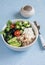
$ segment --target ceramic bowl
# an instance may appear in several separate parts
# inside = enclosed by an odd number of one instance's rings
[[[3,35],[1,35],[5,45],[9,48],[15,51],[24,51],[31,47],[34,43],[35,44],[38,38],[38,30],[34,23],[29,21],[32,26],[33,29],[36,35],[36,39],[30,44],[28,46],[20,47],[15,47],[8,44],[4,39]],[[12,20],[12,22],[21,21],[19,20],[23,21],[27,21],[28,20],[20,19],[14,19],[16,20]],[[2,30],[4,30],[6,26],[6,24],[5,24]]]

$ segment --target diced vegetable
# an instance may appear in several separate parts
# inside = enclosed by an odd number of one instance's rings
[[[21,30],[24,30],[25,27],[23,26],[22,25]]]
[[[24,21],[23,24],[24,26],[28,24],[28,21]]]
[[[18,21],[14,24],[21,26],[22,26],[22,22]]]
[[[22,22],[19,22],[19,25],[22,26]]]
[[[21,34],[19,30],[17,30],[14,32],[14,36],[20,36],[20,34]]]
[[[6,36],[10,39],[12,38],[12,35],[10,35]]]
[[[16,40],[16,37],[13,38],[8,41],[8,43],[9,43]]]
[[[25,21],[23,24],[24,27],[30,27],[31,26],[28,21]]]
[[[15,25],[13,24],[10,25],[11,28],[15,28]]]
[[[15,26],[17,27],[15,28],[20,29],[20,26],[18,25]]]
[[[16,37],[13,38],[8,41],[8,42],[10,45],[20,47],[21,45],[22,44],[18,42]]]
[[[11,42],[10,45],[18,47],[22,46],[21,45],[21,44],[17,42]]]
[[[6,27],[6,31],[10,31],[10,28],[8,27]]]
[[[30,27],[30,24],[27,24],[26,27]]]
[[[27,21],[22,22],[25,24],[26,24],[30,23]]]
[[[12,35],[8,35],[5,37],[7,41],[11,39],[12,39]]]
[[[18,21],[14,24],[19,25],[19,21]]]

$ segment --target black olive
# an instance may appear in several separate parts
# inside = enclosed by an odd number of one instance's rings
[[[13,29],[11,29],[9,33],[13,35],[16,30],[15,28]]]

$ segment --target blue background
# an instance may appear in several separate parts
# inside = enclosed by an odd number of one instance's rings
[[[7,21],[7,20],[12,19],[23,18],[24,19],[19,13],[20,8],[25,5],[27,4],[32,5],[35,9],[35,15],[33,17],[29,18],[30,21],[34,21],[35,20],[40,24],[41,28],[41,30],[40,30],[45,40],[45,0],[0,0],[0,31],[1,31],[3,26],[4,26]],[[42,48],[41,43],[39,39],[39,37],[36,43],[31,47],[30,48],[28,51],[22,52],[17,52],[13,51],[8,48],[7,48],[2,39],[0,35],[0,65],[45,65],[45,49]]]

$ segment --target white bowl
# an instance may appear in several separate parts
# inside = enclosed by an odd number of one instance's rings
[[[4,39],[3,35],[1,35],[4,42],[10,49],[17,51],[24,51],[28,49],[30,47],[35,43],[38,37],[38,30],[34,23],[29,21],[31,23],[32,27],[33,28],[36,35],[36,38],[30,45],[22,47],[15,47],[8,44]],[[19,20],[23,21],[27,21],[28,20],[20,19],[16,19],[14,20],[10,20],[13,22],[19,21]],[[5,24],[2,30],[4,30],[6,26],[6,24]]]
[[[35,14],[35,10],[34,7],[30,6],[32,7],[32,10],[31,11],[27,11],[23,9],[24,7],[21,8],[20,13],[22,16],[27,18],[33,16]]]

